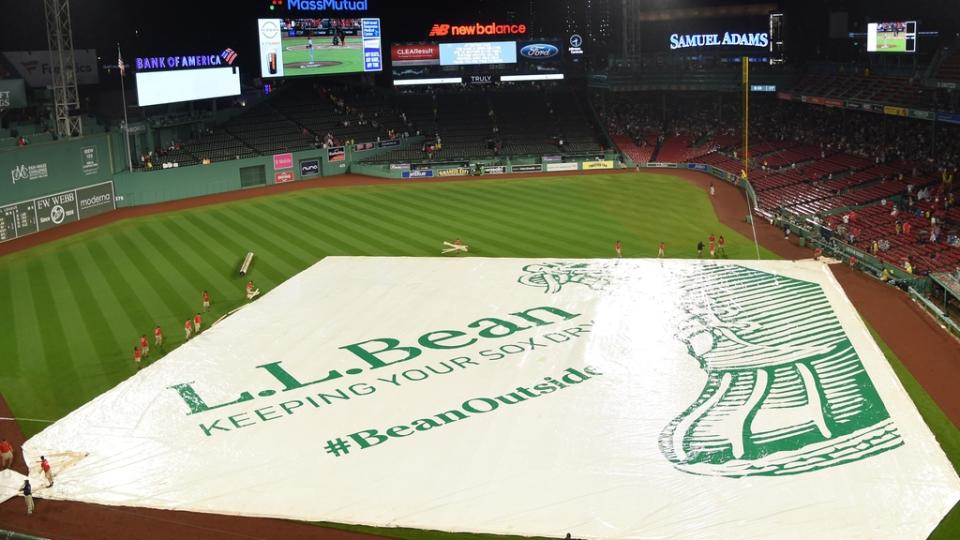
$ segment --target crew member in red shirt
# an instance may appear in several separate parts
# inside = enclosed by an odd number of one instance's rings
[[[187,319],[185,322],[184,326],[185,334],[185,340],[189,340],[191,336],[193,327],[191,319]]]
[[[161,329],[159,325],[157,325],[154,330],[154,343],[158,348],[162,346],[163,342],[163,334]]]
[[[44,456],[41,456],[41,468],[46,479],[49,483],[48,487],[52,487],[54,483],[51,468],[49,463]]]
[[[617,255],[618,258],[622,258],[622,244],[620,240],[615,241],[615,251]]]
[[[134,347],[134,351],[133,356],[135,362],[138,370],[140,369],[141,365],[142,355],[141,351],[138,347]]]
[[[198,312],[193,319],[194,330],[195,334],[199,334],[200,333],[202,318],[201,320],[201,316]]]
[[[205,289],[202,293],[203,307],[203,311],[206,312],[209,310],[210,304],[210,298],[208,293]]]
[[[0,441],[0,470],[3,470],[12,467],[14,457],[12,445],[5,438]]]
[[[720,235],[718,239],[718,252],[720,256],[725,257],[726,257],[725,248],[725,240],[723,235]]]
[[[658,251],[658,258],[664,257],[665,249],[665,243],[662,241],[659,242]]]
[[[143,358],[146,359],[149,357],[149,343],[145,335],[141,335],[139,342],[142,355]]]

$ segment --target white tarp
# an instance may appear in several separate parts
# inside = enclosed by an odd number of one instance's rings
[[[11,469],[0,470],[0,504],[18,495],[20,489],[22,488],[27,477]]]
[[[924,538],[960,497],[960,480],[827,268],[815,262],[717,262],[658,260],[576,261],[460,258],[327,258],[29,440],[24,451],[32,461],[44,453],[55,456],[56,485],[42,496],[109,504],[434,529],[580,537],[779,538]]]

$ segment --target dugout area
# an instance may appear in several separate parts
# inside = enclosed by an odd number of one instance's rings
[[[127,506],[457,531],[559,536],[572,529],[584,537],[823,536],[926,537],[960,497],[960,480],[826,265],[815,262],[536,259],[331,257],[310,267],[156,363],[68,415],[27,442],[27,459],[54,455],[57,483],[38,497]]]

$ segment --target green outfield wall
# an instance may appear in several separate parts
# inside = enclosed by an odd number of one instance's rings
[[[64,141],[32,142],[29,146],[4,148],[0,153],[0,205],[17,202],[110,180],[113,176],[111,140],[107,134],[101,133]]]

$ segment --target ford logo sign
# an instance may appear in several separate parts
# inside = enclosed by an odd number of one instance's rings
[[[554,57],[559,53],[559,49],[555,46],[550,44],[530,44],[521,48],[520,53],[522,57],[535,60],[546,59]]]

